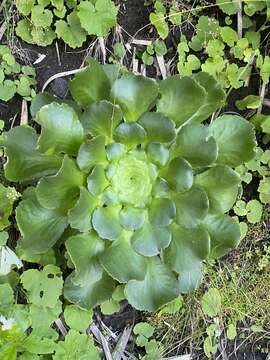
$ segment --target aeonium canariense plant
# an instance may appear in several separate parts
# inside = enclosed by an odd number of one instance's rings
[[[202,264],[205,259],[221,257],[238,244],[240,237],[239,225],[227,214],[236,200],[240,183],[239,175],[232,169],[254,157],[255,137],[252,125],[240,116],[228,114],[217,117],[211,124],[202,124],[210,115],[224,104],[225,94],[217,82],[206,73],[199,73],[192,77],[173,76],[160,82],[141,76],[130,74],[119,75],[116,66],[102,66],[90,59],[88,68],[75,76],[69,85],[74,101],[62,101],[47,94],[39,94],[32,103],[31,110],[34,119],[41,127],[41,133],[37,134],[34,128],[25,125],[16,127],[7,132],[2,140],[6,155],[5,174],[8,180],[30,184],[23,193],[22,200],[16,210],[16,219],[21,234],[20,247],[29,254],[42,254],[65,243],[67,265],[74,270],[65,279],[64,297],[83,308],[91,308],[110,298],[117,283],[123,284],[126,298],[135,308],[150,311],[155,310],[178,296],[197,287],[202,275]]]

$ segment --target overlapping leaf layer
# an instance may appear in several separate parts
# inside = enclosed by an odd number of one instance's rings
[[[225,101],[225,94],[216,81],[207,73],[200,73],[192,77],[174,76],[160,82],[128,73],[120,74],[116,66],[102,66],[90,59],[88,68],[75,76],[69,85],[74,101],[61,101],[46,94],[40,94],[33,101],[31,110],[34,119],[41,127],[40,136],[30,126],[19,126],[9,131],[2,142],[7,158],[5,173],[8,180],[16,182],[29,182],[32,186],[27,188],[16,211],[16,218],[21,234],[21,248],[29,254],[44,254],[54,247],[65,245],[68,266],[73,269],[65,281],[64,290],[65,298],[83,308],[90,308],[110,299],[117,283],[125,284],[125,296],[136,309],[152,311],[177,297],[181,293],[195,289],[201,280],[203,260],[222,256],[238,244],[240,237],[239,225],[227,214],[237,199],[240,179],[234,168],[254,157],[255,137],[252,125],[240,116],[226,114],[218,117],[210,124],[201,124],[214,112],[222,107]]]

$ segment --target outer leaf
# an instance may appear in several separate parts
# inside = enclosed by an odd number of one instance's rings
[[[58,209],[47,209],[40,205],[36,197],[35,191],[32,187],[24,193],[24,199],[20,203],[16,210],[16,218],[19,229],[23,237],[22,240],[22,244],[23,248],[31,253],[35,253],[38,254],[47,252],[56,242],[61,236],[68,224],[66,216]]]
[[[200,174],[195,177],[195,184],[200,185],[206,192],[208,196],[210,205],[210,210],[213,212],[221,212],[225,213],[231,209],[235,202],[237,197],[240,178],[238,174],[227,166],[218,165]]]
[[[240,228],[238,223],[228,215],[222,215],[209,214],[204,221],[204,226],[210,235],[211,243],[211,257],[216,258],[220,257],[224,255],[232,249],[236,247],[240,240]]]
[[[148,112],[143,114],[141,118],[137,122],[145,129],[147,134],[147,138],[149,142],[155,142],[164,143],[171,142],[175,137],[175,126],[173,121],[161,114],[154,112]]]
[[[121,283],[125,283],[132,279],[142,280],[144,278],[146,271],[146,264],[145,259],[143,256],[136,253],[131,245],[130,240],[130,234],[126,233],[123,234],[108,247],[100,256],[100,261],[102,265],[109,275]]]
[[[90,175],[88,176],[87,181],[87,185],[88,189],[92,194],[96,196],[100,195],[109,184],[109,183],[106,177],[106,173],[104,167],[101,165],[96,165]]]
[[[161,260],[157,257],[152,257],[147,260],[147,272],[144,280],[140,281],[136,280],[132,280],[128,282],[125,289],[125,293],[128,300],[130,304],[138,310],[155,311],[163,305],[171,301],[178,296],[178,285],[176,280],[173,274]]]
[[[161,82],[160,87],[161,97],[157,105],[157,110],[172,119],[178,127],[189,121],[204,104],[206,96],[206,92],[204,88],[191,78],[187,77],[180,78],[179,76],[173,76]]]
[[[111,92],[111,97],[113,102],[119,104],[123,112],[125,120],[129,122],[137,121],[140,116],[151,108],[158,94],[158,86],[156,82],[152,79],[141,76],[136,76],[131,74],[129,75],[125,75],[114,82]]]
[[[239,116],[231,115],[223,115],[215,120],[209,127],[210,132],[216,140],[219,149],[217,162],[221,164],[225,164],[234,167],[241,165],[241,164],[250,160],[254,157],[255,153],[255,148],[256,144],[255,133],[251,124],[243,118]]]
[[[90,58],[89,65],[86,70],[84,70],[76,75],[73,80],[69,83],[70,89],[72,96],[81,107],[86,107],[95,101],[109,99],[110,86],[110,82],[104,71],[102,66],[95,61],[94,59]],[[91,84],[91,86],[88,85]]]
[[[95,208],[99,203],[98,199],[91,195],[89,191],[82,186],[80,189],[80,196],[78,201],[73,208],[69,210],[68,215],[68,220],[71,227],[77,229],[82,232],[86,232],[92,228],[91,217],[92,217],[92,213]]]
[[[149,219],[153,226],[168,226],[173,220],[176,214],[176,210],[174,202],[170,199],[164,198],[156,198],[158,199],[153,199],[153,200],[150,206],[149,215]]]
[[[203,167],[209,165],[214,162],[217,158],[218,154],[218,150],[216,142],[214,138],[210,136],[208,128],[206,126],[199,124],[188,124],[181,128],[177,136],[175,146],[173,150],[173,153],[178,156],[182,157],[188,161],[193,167]]]
[[[11,129],[6,135],[6,137],[2,143],[5,148],[8,160],[5,166],[5,176],[10,181],[23,181],[38,178],[45,175],[55,174],[61,165],[61,158],[57,156],[41,154],[37,149],[36,151],[38,137],[34,129],[27,126],[21,126]]]
[[[129,207],[127,206],[122,209],[119,214],[119,220],[121,224],[125,229],[130,230],[136,230],[142,227],[144,223],[146,215],[146,211],[143,209],[133,207]]]
[[[186,191],[190,189],[193,183],[193,173],[191,165],[184,159],[179,157],[177,157],[172,160],[169,164],[167,174],[166,172],[165,178],[168,182],[170,186],[171,187],[177,192],[182,192]]]
[[[174,201],[176,208],[176,222],[183,227],[189,228],[193,228],[200,224],[200,222],[204,219],[208,212],[209,206],[209,201],[206,192],[202,189],[194,185],[190,190],[183,193],[178,194],[174,197]]]
[[[78,7],[78,15],[81,22],[82,27],[91,35],[104,36],[108,33],[113,26],[116,25],[117,9],[113,1],[109,0],[97,0],[93,3],[90,1],[81,1]]]
[[[84,310],[74,305],[69,305],[65,307],[64,314],[65,321],[68,326],[73,329],[78,331],[85,332],[87,328],[88,328],[92,321],[93,312]]]
[[[160,227],[152,225],[148,222],[145,222],[144,226],[140,229],[135,232],[131,239],[133,248],[140,254],[147,256],[154,256],[159,254],[162,249],[166,248],[169,244],[171,240],[171,233],[168,227]]]
[[[210,238],[208,232],[200,226],[196,228],[192,229],[185,229],[179,226],[174,226],[172,230],[172,241],[169,247],[165,250],[164,255],[164,259],[167,264],[169,264],[170,268],[180,274],[183,273],[187,276],[188,272],[191,280],[193,277],[192,272],[197,269],[201,267],[201,262],[209,256],[210,252]]]
[[[86,133],[90,133],[92,136],[96,136],[101,135],[106,137],[112,139],[114,129],[115,129],[122,119],[122,112],[119,106],[104,100],[104,101],[95,102],[85,109],[81,119],[82,124]]]
[[[151,162],[155,163],[160,166],[165,166],[167,162],[169,159],[169,151],[167,147],[165,147],[165,145],[158,143],[150,143],[147,148],[147,154]]]
[[[194,75],[195,81],[204,88],[206,92],[206,96],[205,101],[203,105],[192,117],[192,122],[200,122],[207,119],[210,115],[224,105],[226,99],[226,95],[220,83],[212,76],[205,72],[200,72]]]
[[[110,298],[114,289],[114,283],[100,265],[97,258],[104,250],[104,243],[96,236],[94,232],[87,234],[83,234],[74,236],[67,240],[66,245],[68,253],[75,267],[75,271],[65,280],[64,293],[65,298],[83,308],[90,309],[95,306],[96,306]]]
[[[70,155],[76,155],[84,137],[83,133],[83,129],[75,111],[72,108],[65,104],[51,103],[51,104],[43,106],[37,114],[36,120],[42,127],[41,135],[38,142],[39,148],[42,151],[50,154],[63,152]]]
[[[43,206],[49,209],[60,208],[66,210],[73,207],[75,202],[76,202],[79,194],[79,188],[83,185],[84,181],[84,176],[78,169],[74,161],[66,156],[65,156],[61,167],[59,171],[56,175],[48,177],[42,178],[39,183],[36,189],[36,192],[38,200]]]

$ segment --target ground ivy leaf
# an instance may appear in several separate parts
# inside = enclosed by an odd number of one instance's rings
[[[9,80],[5,80],[1,83],[0,84],[0,98],[1,100],[6,102],[13,98],[16,92],[16,85],[14,82],[14,81]]]
[[[61,236],[68,225],[66,216],[58,209],[49,209],[45,208],[38,202],[34,188],[29,188],[24,193],[23,201],[21,201],[16,210],[16,218],[19,229],[22,235],[22,247],[31,253],[39,254],[47,252],[56,242]]]
[[[142,281],[134,280],[129,281],[125,289],[125,293],[128,300],[130,304],[134,307],[139,310],[154,311],[158,309],[163,305],[171,301],[178,296],[179,292],[178,284],[176,279],[172,272],[168,269],[166,265],[157,257],[152,257],[147,260],[147,270],[145,278]]]
[[[104,100],[102,101],[95,102],[86,108],[81,118],[81,121],[85,132],[89,133],[93,136],[101,135],[106,137],[112,140],[113,132],[122,119],[122,112],[119,106],[111,103],[108,101]]]
[[[109,99],[110,89],[110,81],[105,72],[102,66],[92,58],[88,59],[89,66],[84,70],[75,75],[75,77],[70,81],[69,86],[72,96],[79,105],[85,108],[92,103],[96,101]],[[91,86],[88,85],[91,84]]]
[[[221,310],[221,297],[218,289],[214,288],[210,288],[203,296],[201,300],[201,304],[204,314],[210,317],[214,317],[218,315]]]
[[[217,142],[218,148],[218,154],[217,163],[224,164],[234,167],[238,166],[245,162],[247,162],[253,158],[255,154],[255,150],[256,142],[254,129],[252,124],[251,124],[242,117],[234,115],[223,115],[214,120],[214,121],[209,127],[210,132]]]
[[[238,174],[228,166],[216,165],[218,166],[213,167],[206,171],[199,174],[195,177],[195,184],[201,186],[206,192],[208,196],[209,200],[210,207],[210,211],[215,212],[220,212],[224,213],[230,210],[234,204],[236,200],[238,193],[238,189],[240,181],[240,178]]]
[[[119,220],[119,216],[120,206],[111,205],[106,207],[100,207],[95,210],[93,214],[92,223],[93,227],[97,232],[100,237],[104,239],[115,240],[120,236],[123,230],[120,224]]]
[[[55,31],[58,37],[63,39],[64,42],[70,47],[74,49],[74,48],[81,47],[84,42],[86,41],[86,37],[87,33],[86,32],[82,27],[76,11],[73,11],[72,13],[67,16],[67,23],[63,20],[59,20],[55,22]]]
[[[191,189],[183,193],[176,194],[174,198],[174,202],[176,207],[176,222],[180,225],[187,228],[193,228],[200,224],[200,222],[204,219],[208,212],[209,208],[209,202],[208,197],[206,193],[203,189],[196,186],[193,186]]]
[[[210,256],[213,258],[217,258],[222,256],[237,246],[240,240],[240,231],[239,224],[233,219],[230,216],[221,214],[220,215],[212,214],[208,214],[204,220],[203,225],[208,232],[210,236],[211,244],[211,252]]]
[[[93,338],[88,335],[84,334],[80,334],[80,333],[72,329],[67,334],[64,341],[57,342],[55,354],[53,356],[53,360],[61,360],[71,358],[69,359],[76,360],[90,359],[93,360],[100,360],[99,352],[95,346]]]
[[[168,227],[161,227],[155,226],[149,223],[150,222],[145,222],[142,228],[134,232],[131,241],[133,248],[140,254],[144,256],[154,256],[159,254],[162,249],[166,248],[169,244],[171,240],[171,233]]]
[[[121,283],[125,283],[132,279],[136,279],[141,280],[144,278],[146,269],[145,258],[141,255],[136,253],[132,246],[130,242],[130,234],[124,232],[120,237],[111,244],[100,256],[100,261],[102,265],[109,275]],[[125,255],[123,258],[123,253]]]
[[[5,152],[8,159],[7,163],[5,165],[5,175],[8,180],[13,181],[21,181],[30,180],[54,173],[58,170],[61,165],[61,158],[54,155],[45,155],[36,150],[38,137],[34,129],[27,126],[22,126],[11,129],[6,135],[6,137],[2,143],[5,148]]]
[[[206,96],[206,92],[204,88],[196,82],[196,81],[189,77],[184,77],[180,78],[177,74],[161,82],[160,87],[161,97],[157,104],[157,111],[167,116],[174,121],[177,127],[181,126],[192,118],[192,117],[204,104]]]
[[[101,37],[107,35],[111,28],[116,25],[117,21],[117,8],[112,0],[97,0],[93,3],[90,1],[81,1],[77,8],[78,14],[82,27],[86,30],[88,34],[97,36]]]
[[[79,193],[79,189],[83,184],[85,179],[84,174],[80,172],[76,165],[75,161],[67,156],[65,156],[61,167],[59,171],[56,175],[42,178],[36,188],[36,192],[38,200],[43,206],[49,209],[61,208],[61,209],[65,210],[69,209],[73,207],[78,198]]]
[[[58,340],[58,334],[55,330],[51,328],[52,323],[61,315],[62,311],[62,303],[58,299],[56,307],[52,308],[45,306],[39,306],[32,304],[30,305],[28,315],[28,317],[30,313],[31,321],[32,333],[40,337],[48,337],[54,340]]]
[[[81,332],[85,332],[92,322],[93,311],[91,310],[87,311],[89,310],[80,309],[78,306],[74,305],[68,305],[65,307],[64,314],[64,318],[66,323],[71,329],[76,330]]]
[[[131,122],[137,121],[141,115],[147,111],[152,107],[154,102],[157,97],[158,93],[158,86],[156,82],[152,79],[141,76],[137,76],[130,74],[123,76],[119,79],[114,82],[111,92],[111,96],[113,103],[119,104],[123,112],[124,117],[126,121]]]
[[[50,104],[43,106],[37,114],[36,118],[36,122],[40,124],[42,128],[38,143],[39,148],[41,152],[50,154],[63,152],[69,155],[76,155],[84,137],[83,128],[76,113],[72,108],[65,104],[59,104],[55,102]]]
[[[194,167],[203,167],[211,164],[217,159],[218,153],[217,145],[215,140],[213,136],[211,136],[207,127],[203,125],[199,124],[189,124],[182,127],[179,132],[177,136],[175,145],[173,149],[173,153],[177,156],[179,156],[185,159]],[[197,151],[199,147],[200,151]]]
[[[39,306],[46,306],[52,308],[54,308],[57,304],[59,297],[62,293],[63,283],[61,270],[57,267],[53,265],[47,265],[40,271],[35,269],[25,270],[21,276],[21,281],[24,288],[27,292],[28,299],[29,303]]]
[[[68,215],[68,219],[69,223],[72,228],[77,229],[82,232],[86,232],[92,228],[91,217],[92,219],[92,213],[95,208],[99,203],[98,199],[91,194],[88,190],[81,186],[80,191],[80,196],[77,202],[73,208],[69,210]]]
[[[258,200],[254,199],[248,202],[246,207],[247,211],[247,221],[254,224],[260,222],[262,215],[263,208],[261,203]]]
[[[107,160],[105,148],[105,137],[103,136],[98,136],[90,140],[88,140],[82,144],[79,150],[77,158],[77,162],[81,170],[86,173],[89,173],[92,167],[98,164],[102,164],[102,165],[107,163]]]
[[[22,347],[32,354],[50,354],[54,352],[56,347],[56,343],[51,339],[47,338],[42,338],[32,333],[26,337],[23,341],[21,345]]]

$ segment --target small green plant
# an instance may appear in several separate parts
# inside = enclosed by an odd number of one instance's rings
[[[232,169],[253,158],[255,143],[254,127],[240,116],[222,115],[209,125],[200,124],[224,104],[225,94],[216,81],[207,73],[199,73],[194,78],[174,76],[158,83],[152,79],[128,74],[119,76],[118,69],[114,65],[102,67],[91,58],[91,66],[74,77],[70,84],[70,90],[75,102],[64,103],[46,94],[40,94],[33,100],[31,109],[34,119],[42,127],[40,136],[29,126],[15,127],[1,137],[7,160],[5,167],[5,175],[10,182],[33,182],[23,193],[22,200],[16,210],[16,218],[22,237],[18,245],[24,259],[41,259],[50,252],[55,251],[63,243],[66,249],[67,265],[74,271],[65,278],[64,296],[68,301],[86,309],[90,309],[111,299],[116,283],[124,284],[124,295],[136,309],[153,311],[176,298],[182,293],[195,289],[201,281],[204,259],[221,257],[240,242],[240,227],[227,213],[236,202],[241,177]]]
[[[35,95],[34,85],[36,85],[35,75],[35,69],[30,66],[21,66],[16,60],[11,51],[8,47],[4,45],[0,45],[0,100],[4,101],[8,101],[13,98],[16,93],[28,100]]]
[[[66,1],[45,0],[41,1],[31,0],[16,0],[16,5],[19,13],[23,15],[24,19],[20,20],[17,25],[16,30],[17,35],[30,44],[36,44],[40,46],[46,46],[51,44],[56,37],[60,38],[68,45],[72,48],[81,47],[86,40],[87,35],[105,36],[116,23],[117,13],[117,8],[112,0],[86,0],[82,1],[72,0]]]

